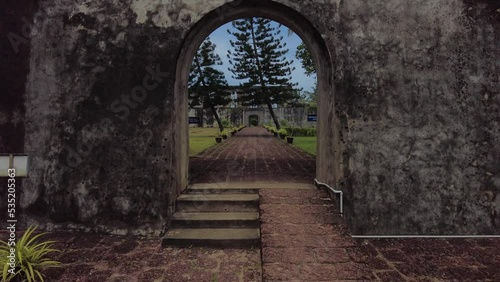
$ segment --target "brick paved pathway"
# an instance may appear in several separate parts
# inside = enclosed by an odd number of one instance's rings
[[[262,248],[263,268],[262,272],[260,250],[193,248],[160,248],[160,239],[147,239],[142,237],[101,235],[75,232],[52,232],[45,238],[59,241],[56,246],[61,252],[53,257],[63,263],[64,267],[47,271],[47,282],[160,282],[205,281],[209,282],[258,281],[454,281],[500,281],[500,239],[401,239],[351,240],[342,218],[335,214],[336,208],[327,203],[324,192],[309,190],[261,190],[262,202]]]
[[[263,128],[258,127],[244,129],[221,144],[209,149],[196,157],[190,159],[190,175],[192,182],[201,183],[240,182],[269,181],[308,183],[312,183],[315,175],[315,158],[294,146],[290,145],[285,142],[274,137]]]
[[[356,243],[349,236],[347,229],[341,217],[336,214],[337,210],[325,192],[318,190],[281,190],[269,189],[260,191],[261,201],[261,228],[264,281],[323,281],[346,280],[373,280],[372,272],[366,263],[354,260],[349,255]]]
[[[500,239],[372,239],[368,240],[352,239],[342,217],[337,214],[338,209],[331,202],[325,192],[318,190],[269,190],[260,190],[261,200],[261,223],[263,266],[263,281],[336,281],[340,280],[399,281],[500,281]]]

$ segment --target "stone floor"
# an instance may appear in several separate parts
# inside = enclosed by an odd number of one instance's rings
[[[259,249],[226,249],[194,248],[162,248],[160,238],[151,239],[129,236],[120,236],[102,235],[71,232],[49,233],[46,237],[58,241],[56,247],[62,251],[53,258],[63,263],[63,267],[50,269],[47,273],[47,282],[113,282],[190,281],[228,281],[261,281],[261,258]]]
[[[500,281],[500,239],[376,239],[364,240],[351,238],[343,218],[337,214],[337,208],[332,203],[325,192],[318,190],[286,189],[262,189],[260,193],[261,226],[262,244],[261,250],[193,248],[160,248],[160,238],[149,239],[140,237],[101,235],[72,232],[49,233],[48,238],[58,241],[56,247],[63,251],[54,257],[63,263],[64,267],[49,271],[46,281],[67,282],[86,281],[105,282],[166,281],[170,282],[185,281],[392,281]]]
[[[388,239],[352,240],[343,218],[337,214],[337,208],[323,191],[312,189],[275,189],[260,190],[262,250],[191,248],[160,248],[160,238],[148,239],[139,237],[86,234],[77,232],[48,234],[50,238],[58,241],[57,246],[62,252],[54,257],[63,263],[65,267],[49,271],[47,281],[65,282],[82,281],[167,281],[171,282],[186,281],[384,281],[500,281],[500,239]],[[314,158],[287,144],[270,136],[258,127],[245,130],[223,144],[207,151],[194,161],[193,169],[198,171],[197,180],[201,182],[253,181],[257,180],[291,182],[309,184],[314,176]]]

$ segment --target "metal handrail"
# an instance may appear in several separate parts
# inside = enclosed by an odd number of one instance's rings
[[[337,194],[339,194],[340,198],[340,213],[343,218],[343,192],[339,190],[337,190],[328,185],[328,184],[320,182],[316,179],[314,179],[314,182],[315,186],[324,186],[326,187],[334,193]]]

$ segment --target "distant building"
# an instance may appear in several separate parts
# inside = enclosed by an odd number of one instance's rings
[[[234,125],[244,125],[249,126],[251,125],[250,120],[253,118],[257,118],[257,125],[274,124],[271,116],[267,107],[229,107],[218,107],[217,111],[221,120],[229,120]],[[309,122],[306,117],[311,114],[316,114],[316,108],[306,107],[275,107],[275,114],[279,120],[286,120],[291,126],[304,127],[314,127],[316,122]],[[217,127],[217,123],[210,109],[204,109],[200,107],[190,108],[189,113],[189,117],[201,117],[201,124],[197,125],[189,125],[192,127]]]
[[[257,119],[257,125],[274,124],[268,108],[264,105],[259,105],[243,106],[238,101],[238,97],[241,95],[245,95],[239,86],[229,86],[227,90],[231,92],[231,102],[227,105],[223,107],[217,107],[217,112],[221,120],[229,120],[234,125],[242,125],[251,126],[251,119]],[[315,126],[315,122],[311,122],[307,121],[307,115],[312,114],[316,114],[316,107],[281,107],[275,104],[273,106],[276,117],[280,120],[286,120],[291,126],[306,127],[311,127]],[[193,127],[217,127],[217,123],[210,109],[204,109],[201,107],[194,107],[189,109],[189,117],[201,117],[201,124],[197,125],[193,124],[189,126]],[[255,87],[253,88],[257,89],[260,87]]]

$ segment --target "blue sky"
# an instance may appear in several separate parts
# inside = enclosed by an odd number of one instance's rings
[[[306,76],[299,60],[295,58],[296,48],[302,41],[300,37],[295,34],[288,36],[288,28],[283,25],[280,27],[281,32],[280,37],[282,35],[289,51],[286,57],[293,60],[293,66],[295,69],[292,73],[292,81],[299,84],[297,86],[305,91],[312,91],[312,90],[316,84],[316,76]],[[229,60],[227,57],[227,51],[232,48],[229,41],[234,40],[234,36],[228,33],[227,30],[235,30],[230,22],[223,25],[216,30],[209,36],[211,40],[216,46],[216,52],[221,58],[224,64],[217,68],[224,72],[229,85],[239,85],[240,81],[232,79],[232,73],[227,69],[230,67]],[[271,23],[276,26],[280,25],[276,22]]]

